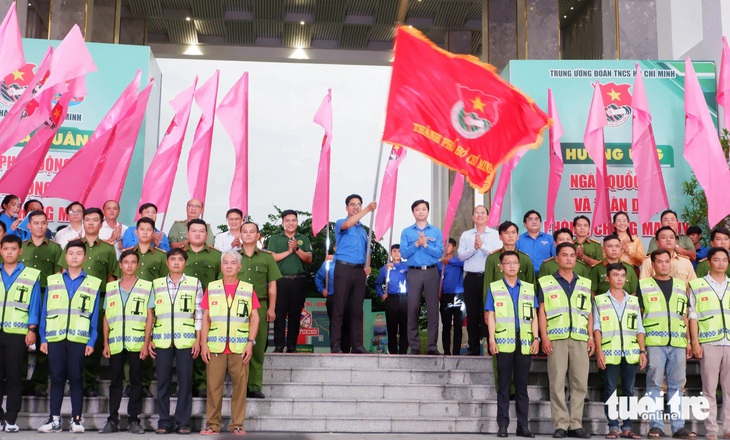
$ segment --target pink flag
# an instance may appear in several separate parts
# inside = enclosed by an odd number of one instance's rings
[[[717,95],[717,101],[719,105],[723,107],[724,114],[723,129],[730,130],[730,50],[725,36],[722,37],[723,47],[721,61],[720,74]]]
[[[709,112],[705,99],[690,59],[688,57],[685,62],[685,139],[683,155],[692,168],[699,183],[704,190],[707,201],[709,227],[714,227],[730,213],[730,199],[727,195],[723,182],[730,182],[730,170],[722,150],[718,135]]]
[[[8,74],[22,67],[26,64],[23,51],[20,29],[19,27],[15,2],[13,2],[10,7],[0,27],[0,78],[4,78]]]
[[[564,167],[560,139],[563,135],[563,131],[556,105],[550,88],[548,88],[548,115],[552,120],[552,124],[549,135],[550,147],[550,166],[547,196],[547,211],[546,220],[548,225],[552,229],[555,222],[555,203],[558,195]]]
[[[322,144],[313,201],[312,214],[312,228],[313,234],[317,234],[329,223],[330,167],[330,155],[332,136],[332,128],[333,124],[331,100],[331,89],[328,89],[328,93],[323,100],[314,117],[314,122],[323,127],[325,132]]]
[[[83,201],[89,193],[89,189],[94,180],[93,176],[112,144],[115,135],[113,130],[116,125],[133,111],[141,78],[141,71],[138,69],[136,76],[124,90],[115,103],[99,124],[84,146],[78,150],[57,174],[44,192],[44,197],[55,197],[70,200]]]
[[[456,172],[451,191],[443,226],[443,243],[444,247],[448,241],[451,227],[456,214],[457,209],[463,193],[465,176],[463,174]]]
[[[40,92],[53,89],[57,93],[64,93],[67,89],[67,83],[73,79],[98,70],[85,43],[78,25],[74,25],[58,46],[54,52],[49,76],[43,83]]]
[[[379,241],[384,235],[387,230],[393,226],[398,174],[398,169],[403,160],[405,159],[407,150],[399,146],[392,146],[392,148],[385,171],[383,178],[382,185],[375,222],[374,231],[376,240]]]
[[[190,197],[198,199],[205,203],[210,165],[210,157],[212,146],[212,140],[219,80],[219,73],[217,69],[212,77],[203,84],[195,93],[195,100],[202,113],[194,134],[192,146],[189,153],[188,160],[187,174]]]
[[[229,199],[229,206],[241,209],[245,217],[248,213],[248,72],[244,72],[242,76],[232,87],[219,104],[217,110],[217,117],[232,140],[236,159],[234,172]]]
[[[594,92],[588,117],[586,129],[584,136],[584,146],[589,156],[596,165],[596,195],[592,223],[594,227],[612,223],[611,219],[607,181],[608,179],[604,140],[603,127],[607,125],[606,112],[599,83],[594,84]]]
[[[193,85],[176,96],[170,103],[176,112],[159,146],[145,175],[139,205],[146,203],[152,203],[156,205],[159,213],[167,212],[176,173],[187,126],[198,77],[196,76]]]
[[[511,179],[512,172],[520,160],[531,147],[522,147],[516,154],[503,164],[500,172],[500,176],[498,184],[490,210],[487,225],[493,228],[499,226],[504,198],[506,191]]]
[[[668,200],[658,156],[652,125],[652,120],[643,83],[642,72],[637,63],[632,102],[632,158],[638,182],[638,208],[639,220],[642,224],[650,221],[653,215],[670,207]]]

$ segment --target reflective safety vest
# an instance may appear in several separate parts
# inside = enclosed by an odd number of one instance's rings
[[[591,283],[589,279],[579,276],[570,300],[553,275],[546,275],[539,280],[544,296],[544,304],[547,322],[547,332],[549,340],[561,340],[571,338],[578,341],[587,341],[589,337],[587,326],[592,307]]]
[[[28,331],[28,325],[29,311],[32,291],[36,282],[39,282],[40,271],[26,266],[20,273],[14,282],[6,292],[4,283],[0,282],[0,317],[2,324],[2,331],[9,334],[20,334],[25,335]]]
[[[91,316],[96,306],[101,280],[88,274],[70,299],[62,274],[54,274],[47,277],[47,297],[46,324],[45,329],[47,342],[58,342],[66,339],[72,342],[87,344],[90,339]]]
[[[125,350],[132,352],[139,352],[143,348],[145,337],[145,328],[148,303],[152,288],[152,283],[139,278],[131,290],[126,303],[123,303],[118,281],[114,281],[107,284],[107,306],[105,314],[109,329],[108,342],[111,355],[117,354]]]
[[[678,348],[687,348],[687,343],[684,316],[688,308],[688,300],[686,292],[686,284],[678,278],[672,278],[672,292],[668,304],[664,294],[659,287],[654,278],[646,278],[639,281],[644,311],[642,322],[645,332],[645,346],[670,346]]]
[[[689,282],[690,287],[695,295],[695,310],[697,314],[698,330],[698,343],[705,343],[718,341],[726,337],[730,340],[730,331],[727,327],[730,322],[730,285],[729,283],[721,301],[718,295],[704,278],[698,278]]]
[[[640,313],[638,298],[634,296],[629,296],[621,319],[619,319],[615,308],[610,299],[610,292],[594,297],[600,320],[601,336],[601,349],[605,357],[606,364],[613,365],[619,365],[623,357],[630,364],[639,363],[640,351],[637,338],[638,324]]]
[[[495,340],[500,353],[514,353],[516,345],[516,323],[513,300],[503,279],[490,283],[490,289],[494,300],[495,318]],[[535,299],[534,286],[521,280],[521,286],[518,296],[517,310],[519,322],[519,339],[522,354],[529,355],[533,339],[532,324],[534,317],[534,307]]]
[[[195,320],[195,303],[197,291],[198,279],[187,275],[185,280],[180,283],[177,293],[173,302],[167,286],[167,277],[157,279],[153,281],[153,292],[155,296],[155,306],[154,311],[156,319],[153,330],[152,339],[156,348],[169,348],[173,346],[179,349],[191,348],[194,344],[196,339]]]
[[[250,315],[253,311],[252,309],[253,285],[245,282],[239,282],[234,295],[230,302],[225,292],[222,279],[210,283],[208,287],[208,299],[210,322],[210,326],[207,338],[208,347],[212,353],[223,353],[227,343],[231,352],[241,354],[249,341],[249,331]]]

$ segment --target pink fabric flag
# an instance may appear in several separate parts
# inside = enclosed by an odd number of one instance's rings
[[[702,91],[691,61],[688,57],[685,62],[685,128],[684,157],[690,165],[700,185],[704,189],[708,208],[708,222],[711,229],[730,214],[730,199],[727,195],[723,182],[730,182],[730,170],[726,159],[723,153],[719,138],[711,117]]]
[[[207,80],[195,93],[195,100],[202,113],[194,134],[192,146],[189,153],[188,160],[187,174],[190,197],[198,199],[205,203],[206,197],[212,145],[212,140],[219,80],[219,72],[217,69],[212,77]]]
[[[172,190],[191,109],[198,78],[196,75],[193,85],[176,96],[170,103],[174,110],[175,114],[159,146],[145,175],[139,205],[146,203],[154,203],[158,209],[158,213],[167,213]]]
[[[548,115],[552,120],[552,125],[549,132],[550,150],[550,166],[547,195],[547,209],[546,222],[552,230],[555,222],[555,203],[558,195],[564,167],[560,139],[563,135],[563,131],[558,112],[551,89],[548,87]]]
[[[234,172],[229,199],[229,206],[241,209],[245,217],[248,213],[248,72],[244,72],[241,78],[232,86],[230,90],[218,105],[216,116],[232,140],[236,159]]]
[[[669,208],[668,200],[658,156],[652,125],[652,120],[643,83],[642,72],[637,62],[632,102],[632,158],[636,175],[638,180],[638,214],[640,223],[648,223],[654,214]]]
[[[730,49],[726,37],[722,36],[723,47],[721,61],[719,81],[716,100],[718,104],[723,107],[724,116],[722,129],[730,130]]]
[[[389,228],[393,227],[395,208],[395,204],[397,187],[398,169],[400,165],[406,157],[407,150],[399,146],[393,146],[388,160],[383,178],[380,196],[378,203],[374,228],[375,239],[379,242]]]
[[[318,234],[329,222],[330,170],[330,156],[333,124],[331,100],[331,89],[328,89],[328,93],[322,101],[314,117],[314,122],[323,127],[325,133],[322,143],[317,177],[314,192],[312,212],[312,230],[314,235]]]
[[[58,46],[54,52],[49,76],[44,82],[39,92],[46,90],[53,90],[57,93],[64,93],[67,89],[67,83],[75,78],[80,77],[97,70],[90,53],[85,43],[78,25],[74,25]]]
[[[451,191],[446,213],[443,226],[443,244],[445,247],[448,242],[451,227],[456,214],[457,209],[463,193],[465,178],[463,174],[456,172]]]
[[[14,71],[21,68],[26,64],[23,50],[20,30],[17,16],[16,3],[13,1],[0,27],[0,79]]]
[[[596,195],[593,213],[592,225],[595,227],[611,223],[610,207],[609,203],[607,167],[605,153],[605,149],[603,127],[607,125],[606,112],[602,96],[600,84],[596,83],[594,86],[594,94],[591,103],[586,129],[584,136],[584,146],[589,156],[596,165]]]
[[[79,149],[57,174],[44,192],[44,197],[54,197],[73,200],[83,201],[89,193],[89,189],[94,180],[93,176],[112,144],[114,137],[114,129],[120,121],[127,117],[134,109],[141,78],[141,70],[138,70],[136,76],[124,90],[115,103],[104,117],[83,147]]]
[[[501,216],[504,198],[506,191],[511,179],[512,172],[526,152],[531,148],[529,147],[524,147],[517,151],[518,152],[502,165],[497,188],[491,206],[487,223],[489,227],[495,228],[499,225]]]

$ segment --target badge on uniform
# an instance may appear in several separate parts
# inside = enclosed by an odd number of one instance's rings
[[[218,301],[212,301],[210,305],[214,306],[218,305]]]
[[[610,316],[603,316],[602,319],[602,321],[606,321],[610,320]]]
[[[53,300],[59,299],[59,294],[54,294],[52,297]]]
[[[110,303],[109,306],[110,307],[114,307],[116,303],[115,301],[114,301]]]
[[[505,304],[502,302],[497,302],[495,305],[498,307],[501,307]]]
[[[550,299],[556,299],[558,298],[558,294],[552,294],[551,296],[550,294]]]
[[[158,299],[156,302],[156,304],[162,304],[163,302],[163,300],[162,299]]]

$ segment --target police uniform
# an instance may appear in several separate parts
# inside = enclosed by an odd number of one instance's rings
[[[670,276],[674,278],[678,278],[688,283],[696,278],[697,278],[694,268],[689,258],[685,256],[680,255],[676,252],[672,252],[671,261]],[[655,274],[650,258],[646,258],[641,267],[639,276],[641,279],[653,277]]]
[[[591,290],[595,294],[601,294],[605,293],[611,288],[607,276],[607,265],[609,264],[605,259],[592,267],[590,272]],[[622,264],[626,271],[626,280],[623,288],[631,295],[635,295],[639,284],[636,272],[632,266],[625,262],[619,261]]]
[[[139,264],[136,272],[136,276],[143,280],[151,282],[158,278],[162,278],[168,275],[169,272],[167,264],[166,253],[160,249],[150,246],[144,254],[138,245],[131,249],[135,250],[139,258]],[[121,268],[117,268],[117,276],[121,278]]]
[[[559,270],[559,266],[555,260],[555,257],[552,257],[542,262],[537,278],[539,279],[544,276],[553,274]],[[573,272],[580,276],[586,278],[590,278],[591,267],[583,261],[577,258],[575,267],[573,268]]]
[[[501,254],[506,251],[503,247],[490,253],[485,263],[485,273],[484,271],[485,280],[483,292],[483,298],[486,302],[487,291],[492,282],[500,280],[504,277],[502,269],[499,267]],[[518,255],[520,266],[517,278],[520,280],[534,285],[536,280],[535,277],[535,271],[530,256],[523,251],[515,250]]]
[[[603,250],[601,244],[597,241],[588,237],[583,243],[579,243],[576,239],[574,242],[576,249],[582,246],[584,255],[595,260],[600,261],[604,259],[604,255]],[[586,262],[579,258],[577,260],[584,263]]]
[[[697,266],[695,271],[698,278],[704,277],[704,276],[708,275],[710,271],[710,267],[709,262],[706,257],[697,261]],[[729,264],[726,270],[726,275],[730,276],[730,266]]]
[[[187,240],[188,228],[187,223],[191,220],[178,220],[173,223],[167,237],[170,243],[177,243],[182,242]],[[214,235],[211,228],[210,224],[206,223],[207,237],[205,243],[209,246],[214,246]]]

